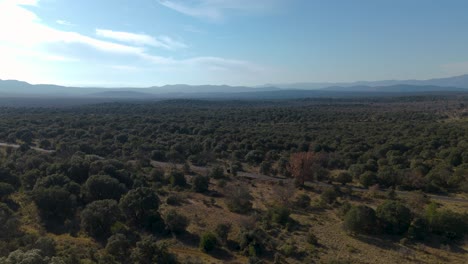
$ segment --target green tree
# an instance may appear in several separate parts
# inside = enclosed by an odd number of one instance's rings
[[[135,248],[131,251],[131,257],[132,263],[139,264],[152,264],[156,263],[173,264],[177,263],[176,257],[169,252],[166,245],[164,244],[157,243],[153,237],[148,237],[143,239],[137,243]]]
[[[370,233],[374,232],[377,221],[375,212],[372,208],[365,206],[359,205],[361,206],[353,206],[346,214],[344,220],[344,229],[350,232],[357,233]]]
[[[140,227],[144,227],[148,228],[152,225],[152,221],[159,216],[158,210],[159,208],[160,202],[159,198],[156,193],[152,189],[144,187],[140,187],[129,191],[126,195],[121,198],[119,205],[125,217],[127,218],[128,222],[134,226]]]
[[[118,201],[122,195],[126,192],[126,188],[124,184],[120,183],[118,180],[106,175],[95,175],[88,178],[84,185],[84,192],[88,200],[93,201],[97,200],[112,199]]]
[[[184,173],[180,171],[174,169],[170,171],[169,176],[169,181],[171,185],[175,187],[176,186],[183,187],[187,184]]]
[[[206,252],[209,252],[216,248],[216,247],[218,243],[216,235],[210,232],[206,233],[204,233],[201,238],[199,246],[200,249]]]
[[[101,200],[95,201],[87,205],[81,214],[81,224],[84,230],[91,236],[99,240],[103,240],[108,238],[111,234],[111,228],[114,223],[119,219],[120,215],[120,211],[117,202],[114,200],[106,199],[108,200]]]
[[[348,183],[352,182],[353,178],[352,175],[347,172],[341,172],[336,176],[335,181],[336,181],[342,184],[342,185],[346,185]]]
[[[171,209],[166,213],[165,217],[165,221],[167,224],[167,226],[172,233],[176,234],[180,234],[184,232],[189,224],[189,219],[185,216],[178,213],[175,210]]]
[[[412,219],[411,211],[401,203],[397,201],[391,200],[387,200],[382,204],[377,207],[376,211],[376,215],[380,222],[384,231],[390,234],[401,234],[405,233],[408,229],[411,223]]]
[[[198,175],[193,178],[192,187],[192,189],[196,192],[202,193],[208,191],[209,183],[209,178],[204,176]]]

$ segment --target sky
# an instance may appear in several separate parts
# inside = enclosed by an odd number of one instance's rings
[[[411,79],[426,79],[468,74],[468,1],[464,0],[226,0],[40,0],[0,0],[0,79],[16,79],[36,84],[45,83],[74,86],[137,87],[171,84],[218,84],[255,86],[271,83],[326,82],[344,82],[366,80]]]

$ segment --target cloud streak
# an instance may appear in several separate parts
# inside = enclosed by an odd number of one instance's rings
[[[186,44],[175,40],[167,36],[161,36],[157,38],[151,36],[146,34],[139,34],[128,32],[108,30],[109,29],[96,29],[96,35],[101,37],[118,41],[135,45],[140,46],[150,46],[172,50],[184,48],[188,48]]]
[[[284,0],[197,0],[193,1],[171,0],[158,0],[159,4],[166,7],[183,14],[194,17],[207,19],[216,21],[224,19],[228,12],[255,13],[268,13],[278,8]]]

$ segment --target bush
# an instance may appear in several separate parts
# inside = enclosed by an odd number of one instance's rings
[[[334,202],[335,202],[339,195],[337,191],[334,188],[330,187],[323,192],[322,192],[321,196],[320,196],[322,200],[326,203],[330,204]]]
[[[433,203],[428,206],[426,213],[426,217],[430,231],[435,234],[440,235],[444,238],[445,242],[450,242],[463,239],[468,232],[468,214],[462,214],[454,212],[450,210],[439,211],[434,203]]]
[[[105,248],[107,252],[114,256],[119,260],[123,260],[128,257],[129,254],[130,242],[126,237],[125,235],[121,234],[116,234],[112,236],[107,240],[106,248],[105,246]]]
[[[228,188],[226,191],[226,204],[228,207],[230,211],[243,214],[250,212],[252,209],[252,202],[253,198],[247,188],[243,186],[240,186],[236,188]]]
[[[171,170],[169,174],[169,180],[170,184],[174,187],[176,186],[183,187],[187,185],[184,173],[177,170]]]
[[[19,224],[18,220],[14,217],[14,213],[13,212],[6,204],[0,202],[0,241],[3,240],[7,240],[11,238],[16,234]]]
[[[265,234],[265,232],[260,229],[256,229],[252,230],[245,230],[240,233],[239,245],[241,250],[246,254],[250,256],[259,256],[265,251],[266,247],[266,243],[268,240],[267,234]]]
[[[33,247],[36,249],[39,249],[44,256],[48,256],[50,257],[55,255],[56,253],[56,243],[54,240],[54,239],[47,237],[41,237],[34,243]]]
[[[200,249],[206,252],[212,251],[217,245],[218,241],[217,240],[217,236],[212,233],[204,233],[201,238],[199,246]]]
[[[193,190],[196,192],[202,193],[207,191],[209,186],[209,179],[210,178],[203,176],[198,175],[193,178],[192,186],[192,190]]]
[[[308,195],[304,194],[302,194],[297,197],[295,202],[294,203],[296,207],[304,209],[308,208],[310,205],[311,199]]]
[[[118,201],[122,195],[126,192],[126,188],[124,184],[121,183],[116,179],[106,175],[95,175],[88,178],[84,185],[84,190],[85,194],[89,201],[112,199]]]
[[[131,263],[140,264],[149,264],[158,263],[173,264],[177,263],[176,257],[169,252],[166,245],[157,243],[155,239],[151,237],[147,237],[149,238],[145,238],[136,244],[136,247],[132,250],[131,255]]]
[[[366,188],[367,188],[374,185],[378,182],[377,180],[377,176],[375,173],[368,171],[364,173],[359,177],[359,182]]]
[[[231,229],[231,224],[229,224],[221,223],[216,226],[215,232],[218,238],[222,243],[226,243],[228,238],[229,233]]]
[[[151,188],[142,187],[141,188],[137,188],[130,191],[124,196],[120,199],[119,205],[124,215],[127,219],[129,223],[135,226],[139,227],[148,228],[152,225],[151,220],[155,215],[159,215],[158,211],[160,202],[159,198],[155,192]]]
[[[91,236],[99,240],[106,239],[111,233],[111,228],[113,224],[117,221],[120,216],[120,213],[117,202],[114,200],[99,200],[88,204],[81,214],[81,221],[83,229]]]
[[[283,206],[276,206],[274,207],[269,209],[267,214],[268,214],[269,219],[270,219],[275,223],[283,225],[285,225],[289,222],[290,218],[289,219],[290,214],[290,210],[287,208]]]
[[[318,245],[318,239],[315,234],[310,231],[309,232],[307,235],[307,243],[311,244],[312,245]]]
[[[151,172],[149,177],[150,181],[154,182],[158,182],[163,183],[165,182],[164,174],[164,170],[160,168],[154,168]]]
[[[186,229],[189,224],[189,219],[183,215],[182,215],[178,213],[174,210],[169,210],[166,215],[165,219],[167,226],[172,233],[176,234],[180,234],[186,231]]]
[[[53,227],[57,225],[62,225],[65,220],[73,214],[74,204],[70,193],[67,191],[58,187],[51,188],[46,189],[42,188],[35,189],[33,193],[33,199],[40,212],[41,218],[45,223],[47,228]]]
[[[357,233],[367,233],[367,234],[371,233],[375,230],[375,226],[377,222],[375,212],[372,208],[365,206],[359,205],[361,206],[353,206],[346,214],[344,220],[344,229],[350,232]]]
[[[336,176],[335,181],[336,181],[342,184],[342,185],[346,185],[348,183],[352,182],[353,178],[352,175],[347,172],[341,172]]]
[[[15,192],[15,190],[13,186],[11,184],[0,182],[0,201],[3,200],[4,200],[9,197],[9,196]]]
[[[376,211],[376,215],[379,220],[384,231],[390,234],[401,234],[405,233],[408,229],[411,223],[412,218],[410,210],[401,203],[393,200],[389,200],[378,206]]]
[[[168,205],[179,206],[183,201],[183,199],[179,196],[181,195],[176,194],[172,194],[167,197],[166,202]]]
[[[214,179],[221,179],[225,177],[224,173],[224,169],[220,166],[215,166],[211,171],[208,176]]]

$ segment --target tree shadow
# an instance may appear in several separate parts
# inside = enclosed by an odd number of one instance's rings
[[[220,260],[227,261],[231,261],[234,257],[230,252],[223,248],[217,248],[207,253],[208,254],[213,257]]]
[[[179,234],[177,235],[177,239],[184,244],[188,246],[194,247],[198,247],[200,242],[200,238],[197,234],[193,234],[188,232],[183,232],[185,233]]]
[[[380,238],[371,236],[359,235],[355,235],[354,238],[368,244],[376,246],[383,249],[392,250],[397,250],[401,248],[402,247],[398,244],[397,244],[394,238]]]

